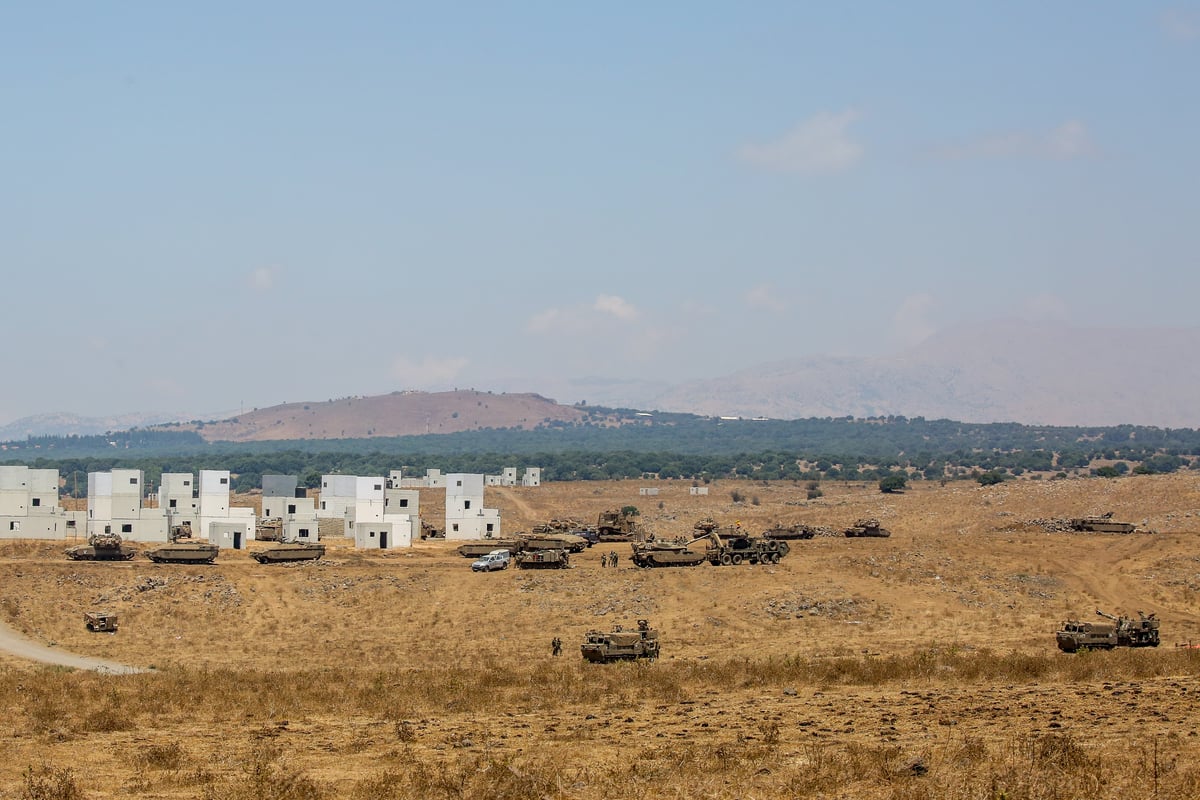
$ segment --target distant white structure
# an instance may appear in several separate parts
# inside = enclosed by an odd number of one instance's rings
[[[499,509],[484,509],[484,476],[479,474],[451,473],[445,476],[446,493],[445,510],[446,520],[445,533],[447,540],[467,540],[500,537],[501,530]]]
[[[526,467],[522,477],[522,486],[529,487],[537,487],[541,485],[541,467]]]
[[[35,469],[19,466],[0,466],[0,538],[66,539],[84,535],[84,512],[66,511],[59,506],[59,473],[53,469]]]
[[[709,494],[709,487],[703,486],[691,486],[688,494],[695,496],[705,496]]]
[[[299,487],[296,476],[270,475],[262,475],[262,519],[280,519],[282,524],[280,535],[284,542],[319,542],[319,527],[314,498],[307,497],[306,490]]]
[[[321,488],[316,512],[319,519],[344,519],[347,510],[353,506],[356,500],[357,482],[357,477],[350,475],[322,475]]]
[[[102,533],[116,533],[128,541],[163,542],[167,540],[168,524],[166,509],[143,506],[144,475],[141,470],[115,469],[109,472],[88,473],[87,536]]]
[[[346,498],[340,494],[335,496],[338,504],[344,506],[343,527],[345,536],[354,539],[356,548],[387,549],[411,546],[413,537],[420,533],[419,492],[398,488],[403,479],[399,470],[392,470],[387,478],[380,476],[326,476],[353,480],[353,496]],[[346,480],[330,481],[331,488],[341,493],[350,482]]]
[[[639,495],[644,496],[657,496],[659,493],[659,489],[656,487],[643,487],[639,489]]]
[[[231,476],[229,470],[200,470],[199,475],[198,507],[199,515],[199,536],[221,547],[243,549],[247,542],[255,538],[255,514],[252,508],[230,506]],[[192,533],[197,536],[195,525]]]

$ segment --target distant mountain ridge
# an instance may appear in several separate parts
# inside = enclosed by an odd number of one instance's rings
[[[1200,328],[1150,329],[1073,328],[1059,325],[1012,321],[946,330],[916,346],[887,357],[855,358],[808,357],[753,366],[724,377],[684,383],[645,399],[647,408],[712,415],[767,416],[777,418],[904,415],[978,422],[1012,421],[1026,424],[1107,426],[1125,424],[1200,428],[1200,372],[1194,354],[1200,351]]]
[[[556,378],[539,387],[542,392],[589,402],[588,406],[565,405],[529,392],[396,392],[386,395],[287,404],[240,413],[216,423],[171,423],[171,429],[195,429],[207,440],[250,441],[269,439],[363,438],[461,432],[483,428],[524,428],[580,422],[594,406],[666,411],[704,415],[776,418],[905,416],[973,422],[1014,422],[1033,425],[1082,426],[1142,425],[1200,429],[1200,371],[1194,354],[1200,351],[1200,328],[1085,328],[1012,320],[946,329],[920,344],[885,357],[806,357],[754,365],[725,376],[676,384],[632,379]],[[27,417],[0,428],[0,441],[19,441],[41,435],[89,435],[169,423],[170,415],[140,412],[99,418],[62,413]]]

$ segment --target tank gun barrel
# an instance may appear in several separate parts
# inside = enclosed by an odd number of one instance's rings
[[[1097,615],[1112,621],[1117,621],[1118,618],[1116,616],[1109,614],[1097,609],[1096,611]]]

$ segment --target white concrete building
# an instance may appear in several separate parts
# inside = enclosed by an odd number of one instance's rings
[[[484,509],[484,480],[481,474],[452,473],[445,476],[446,492],[446,538],[453,540],[494,538],[501,536],[500,514],[498,509]]]
[[[690,486],[689,494],[693,496],[705,496],[709,494],[709,487],[701,486]]]
[[[254,510],[250,508],[236,508],[230,506],[231,477],[229,470],[201,470],[199,474],[199,533],[193,526],[193,534],[220,546],[241,549],[255,537],[256,523]]]
[[[657,496],[659,493],[659,489],[656,487],[643,487],[639,489],[639,496]]]
[[[86,527],[88,536],[98,533],[117,533],[126,541],[167,542],[168,522],[165,508],[143,508],[144,473],[140,470],[115,469],[110,472],[88,473],[87,523]]]
[[[321,519],[345,519],[346,511],[352,507],[356,499],[357,477],[352,475],[323,475],[317,510],[317,516]]]
[[[82,512],[67,512],[59,506],[59,476],[56,469],[34,469],[20,465],[0,466],[0,538],[21,538],[54,539],[80,538],[86,535],[85,526],[86,515]]]
[[[263,475],[261,515],[261,519],[280,519],[282,523],[281,535],[282,541],[319,542],[318,520],[314,498],[307,497],[306,489],[298,487],[298,480],[295,476],[272,475]]]
[[[526,467],[523,474],[521,485],[525,487],[537,487],[541,485],[541,467]]]

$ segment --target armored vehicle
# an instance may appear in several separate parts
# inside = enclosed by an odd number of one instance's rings
[[[85,612],[83,616],[87,630],[95,632],[115,632],[118,628],[118,618],[116,613],[110,612]]]
[[[278,542],[283,542],[283,520],[279,517],[268,518],[260,519],[256,525],[255,539],[259,541]]]
[[[1116,647],[1157,647],[1159,643],[1159,621],[1154,614],[1146,615],[1139,611],[1139,620],[1135,621],[1125,616],[1116,617],[1098,610],[1096,614],[1107,619],[1112,623],[1096,623],[1077,620],[1067,620],[1055,634],[1057,647],[1062,651],[1072,653],[1096,649],[1112,649]]]
[[[196,563],[211,564],[216,558],[220,548],[214,544],[199,542],[176,542],[162,545],[146,551],[145,556],[156,563]]]
[[[600,541],[608,542],[617,541],[632,541],[637,537],[638,527],[636,520],[638,513],[637,509],[631,506],[618,510],[610,510],[602,512],[598,515],[596,529]]]
[[[1113,521],[1110,517],[1114,516],[1111,511],[1103,515],[1072,518],[1067,522],[1072,531],[1084,532],[1115,533],[1124,534],[1133,532],[1136,528],[1136,524],[1130,523]]]
[[[573,533],[559,533],[536,533],[524,534],[519,537],[521,550],[536,550],[563,549],[573,552],[580,552],[592,545],[587,539]]]
[[[657,630],[651,629],[647,620],[637,620],[637,629],[627,631],[620,625],[616,625],[613,631],[606,633],[595,630],[588,631],[581,645],[581,655],[587,661],[595,663],[605,663],[624,660],[655,659],[659,656],[659,642]]]
[[[722,529],[721,533],[728,531],[728,535],[722,536],[717,530],[710,533],[710,543],[706,551],[707,560],[715,566],[738,565],[743,563],[758,564],[776,564],[791,551],[789,544],[785,541],[750,536],[737,529]]]
[[[514,558],[515,564],[522,569],[550,568],[559,569],[569,568],[569,552],[564,549],[545,549],[543,550],[526,550],[518,552]]]
[[[93,534],[88,537],[88,544],[71,547],[66,550],[67,557],[72,560],[131,560],[136,554],[136,550],[122,543],[120,535],[107,531],[103,533]]]
[[[498,539],[482,540],[464,543],[457,548],[457,552],[463,557],[475,559],[487,555],[497,549],[503,549],[508,550],[510,554],[514,554],[523,548],[519,539],[509,539]]]
[[[762,533],[765,538],[776,540],[787,540],[812,539],[818,531],[818,528],[801,523],[790,526],[783,526],[778,524]]]
[[[288,542],[275,545],[269,548],[252,553],[252,558],[258,562],[264,564],[314,560],[322,558],[326,551],[325,545],[316,543]]]
[[[891,533],[888,529],[882,528],[879,520],[872,518],[864,518],[858,520],[851,526],[846,528],[843,532],[846,537],[877,537],[881,538],[890,537]]]
[[[638,567],[696,566],[704,562],[707,558],[705,551],[692,551],[689,546],[701,539],[694,539],[690,541],[676,540],[650,539],[644,542],[631,542],[632,553],[631,560]]]

